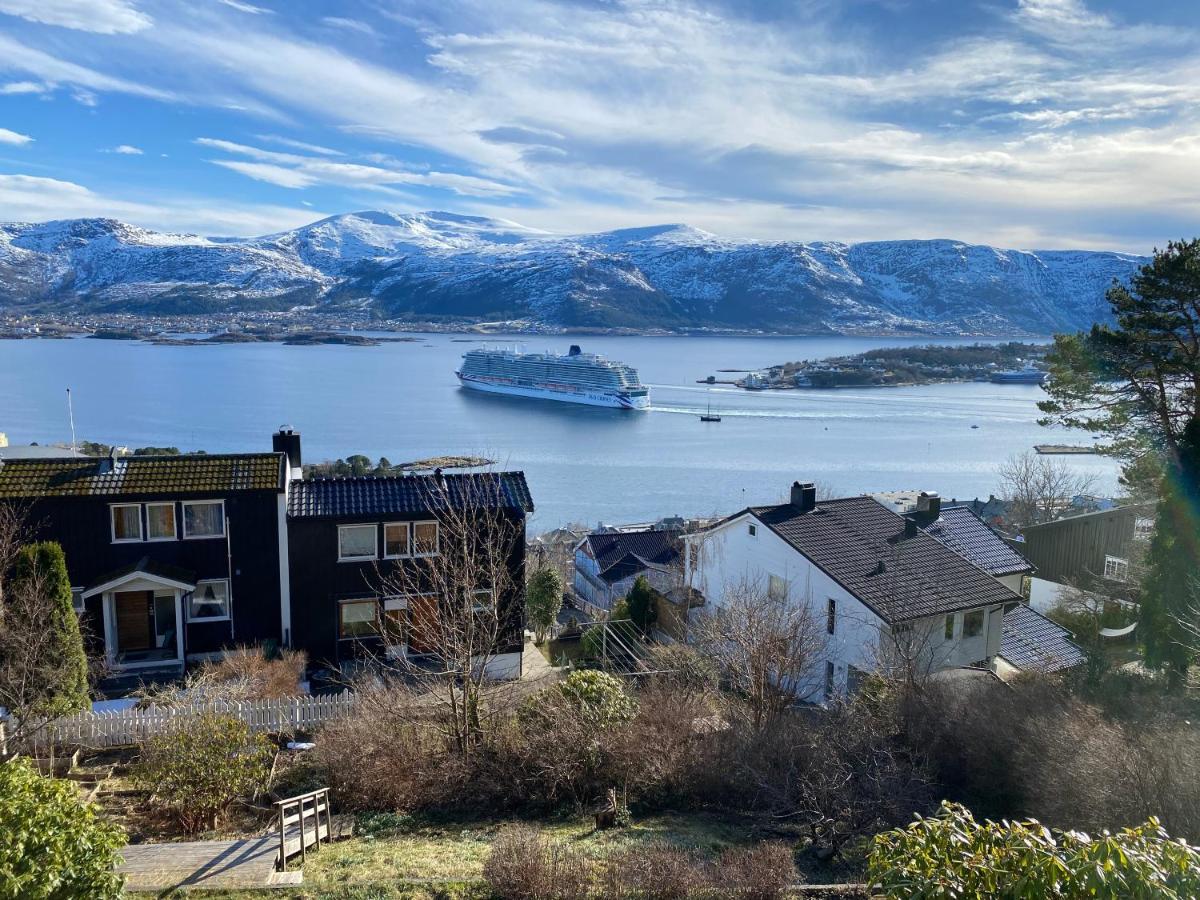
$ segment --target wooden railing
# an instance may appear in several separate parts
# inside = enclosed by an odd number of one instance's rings
[[[310,843],[318,850],[322,839],[332,841],[333,833],[328,787],[309,792],[276,802],[280,844],[280,868],[286,868],[287,858],[299,851],[302,861],[306,858],[306,851]],[[298,841],[298,849],[289,852],[289,845],[294,841]],[[311,835],[308,830],[310,820],[312,824]],[[322,815],[325,821],[322,825]]]

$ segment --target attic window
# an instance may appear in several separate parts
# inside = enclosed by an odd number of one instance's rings
[[[748,526],[748,532],[749,536],[754,537],[757,535],[757,525],[751,522]]]

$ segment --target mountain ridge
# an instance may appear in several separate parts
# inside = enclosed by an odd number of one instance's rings
[[[1125,279],[1148,258],[1110,251],[1004,249],[948,239],[856,242],[732,241],[678,222],[577,235],[552,234],[506,220],[433,211],[417,213],[366,210],[327,217],[297,228],[249,239],[158,232],[104,217],[0,224],[0,311],[18,309],[184,314],[296,308],[371,309],[388,318],[482,320],[521,319],[548,326],[589,327],[750,329],[793,332],[1038,333],[1085,327],[1108,316],[1103,292],[1114,278]]]

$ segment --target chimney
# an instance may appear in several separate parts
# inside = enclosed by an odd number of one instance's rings
[[[904,534],[904,538],[907,539],[915,538],[920,530],[917,522],[914,517],[910,515],[905,517]]]
[[[790,493],[790,503],[801,512],[808,512],[816,507],[816,489],[814,484],[810,482],[803,483],[796,481],[792,485]]]
[[[300,434],[287,425],[280,427],[279,431],[272,436],[272,448],[275,453],[286,453],[289,461],[290,475],[292,480],[299,480],[303,478],[301,453]]]
[[[936,521],[940,516],[941,499],[938,493],[922,491],[918,496],[917,507],[917,512],[922,519],[928,522]]]

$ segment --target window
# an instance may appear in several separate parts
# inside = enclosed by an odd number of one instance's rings
[[[834,692],[835,667],[833,662],[827,660],[825,664],[825,696],[827,700],[832,699]]]
[[[84,589],[80,587],[79,588],[71,587],[72,605],[76,613],[82,614],[85,610],[85,601],[83,595]]]
[[[378,603],[374,598],[370,599],[341,601],[339,605],[339,636],[342,640],[376,636],[379,631]]]
[[[412,525],[412,552],[414,556],[431,556],[439,554],[439,524],[435,522],[417,522]]]
[[[1127,580],[1129,565],[1128,560],[1121,558],[1106,555],[1104,566],[1104,577],[1108,579],[1123,581]]]
[[[492,589],[480,589],[472,591],[472,613],[479,613],[488,612],[494,609],[495,605],[495,599]]]
[[[176,528],[176,508],[174,503],[148,503],[146,507],[147,529],[147,540],[173,540],[177,537]]]
[[[1155,525],[1154,519],[1147,517],[1139,517],[1135,519],[1134,532],[1135,538],[1142,539],[1148,539],[1152,537]]]
[[[971,638],[979,636],[983,630],[984,620],[985,614],[983,610],[974,610],[964,614],[963,625],[963,638]]]
[[[129,542],[142,540],[141,517],[141,506],[137,504],[117,504],[110,507],[111,514],[112,542]]]
[[[187,617],[189,622],[200,621],[214,621],[227,620],[229,616],[229,582],[225,580],[199,581],[195,590],[189,595],[187,607]]]
[[[338,545],[339,561],[346,561],[372,559],[376,557],[377,528],[373,523],[366,525],[358,525],[338,526]]]
[[[787,582],[784,578],[774,575],[768,575],[768,588],[767,593],[770,600],[781,601],[786,599],[788,590]]]
[[[224,522],[224,506],[221,500],[213,501],[183,501],[183,535],[185,539],[223,537],[225,533]]]
[[[385,523],[384,528],[384,558],[394,558],[408,556],[410,552],[409,547],[409,535],[410,529],[408,523]]]
[[[954,638],[955,624],[956,617],[954,614],[950,614],[945,617],[944,628],[944,640],[951,640]]]
[[[828,634],[833,635],[836,629],[836,615],[837,603],[835,599],[829,598],[827,605],[827,619],[826,626]]]
[[[756,524],[750,523],[748,526],[748,532],[749,536],[754,537],[757,533],[757,529]]]

